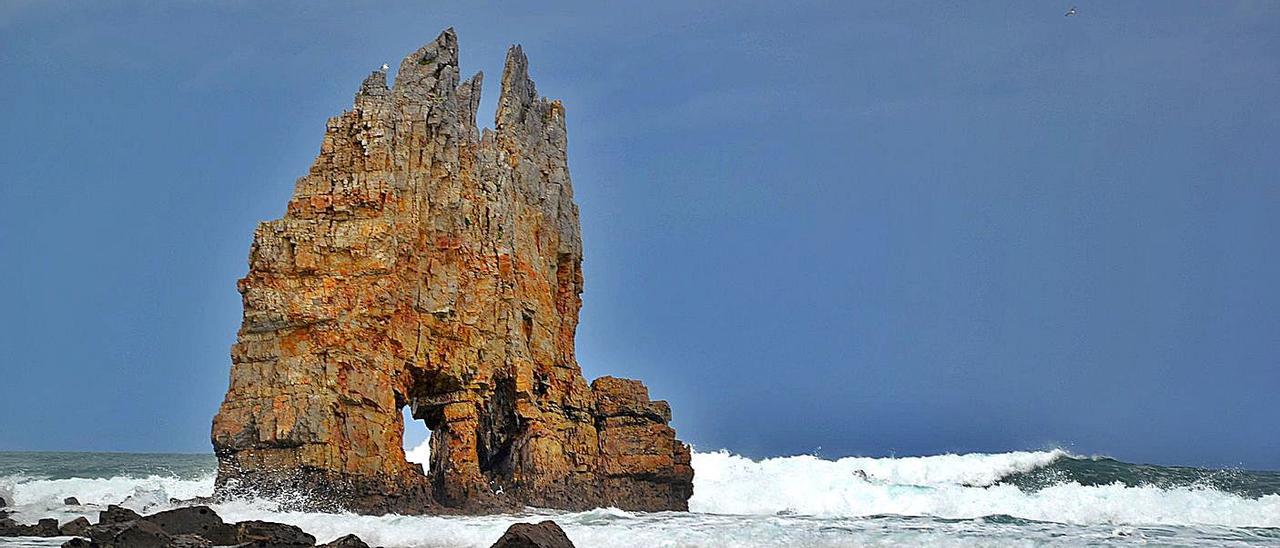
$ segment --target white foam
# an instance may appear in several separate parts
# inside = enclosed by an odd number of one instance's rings
[[[40,518],[54,517],[64,521],[80,516],[96,521],[98,511],[110,504],[120,504],[140,512],[153,512],[169,507],[169,498],[186,499],[211,495],[215,478],[211,475],[196,479],[182,479],[165,476],[152,475],[145,477],[78,478],[60,479],[32,479],[15,476],[0,478],[0,484],[10,491],[8,499],[16,511],[14,518],[21,522],[33,522]],[[68,497],[75,497],[82,504],[77,507],[69,507],[62,503]]]
[[[1255,500],[1206,488],[1127,487],[1122,484],[1089,487],[1070,482],[1027,493],[1012,485],[991,485],[1002,476],[1015,472],[1032,470],[1066,454],[1060,451],[1027,453],[983,454],[901,458],[847,458],[831,461],[809,456],[773,458],[756,461],[724,452],[694,454],[695,475],[691,511],[704,513],[769,515],[781,512],[823,517],[852,517],[888,514],[963,519],[1002,514],[1027,519],[1076,524],[1145,524],[1280,527],[1280,495],[1271,495]],[[867,479],[854,472],[863,469]]]
[[[541,511],[492,516],[366,516],[278,511],[278,505],[265,500],[236,500],[214,506],[227,521],[259,519],[296,524],[323,542],[353,532],[372,545],[404,548],[487,547],[512,523],[555,519],[580,548],[641,545],[702,547],[725,546],[793,546],[820,547],[877,544],[967,545],[978,539],[990,545],[1055,544],[1142,542],[1147,534],[1156,542],[1191,543],[1246,534],[1230,527],[1280,527],[1280,494],[1251,499],[1206,488],[1127,487],[1123,485],[1089,486],[1067,483],[1029,492],[994,483],[1003,475],[1038,468],[1066,455],[1060,451],[897,458],[850,458],[826,460],[810,456],[782,457],[757,461],[725,452],[694,454],[695,489],[690,512],[639,513],[609,508],[576,513]],[[0,478],[0,487],[18,507],[20,522],[51,516],[65,520],[82,514],[94,519],[98,508],[128,499],[138,510],[155,511],[166,508],[168,497],[183,499],[212,494],[212,476],[191,480],[153,476],[142,478],[35,480],[16,477]],[[1006,525],[977,519],[994,514],[1052,523]],[[429,451],[425,444],[409,451],[410,460],[425,461]],[[69,509],[60,503],[64,497],[77,496],[86,506]],[[874,518],[887,515],[947,518]]]

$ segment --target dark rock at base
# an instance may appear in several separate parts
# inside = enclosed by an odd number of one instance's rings
[[[77,506],[81,504],[79,500],[75,497],[68,497],[64,499],[64,505],[73,505]]]
[[[363,542],[357,535],[348,534],[323,545],[320,545],[320,548],[370,548],[367,543]]]
[[[25,533],[28,527],[30,526],[18,524],[9,518],[0,519],[0,538],[7,537],[26,536]]]
[[[35,534],[31,536],[50,537],[60,536],[60,532],[57,519],[51,518],[39,519],[38,522],[34,527]]]
[[[184,534],[175,536],[172,542],[168,546],[168,548],[211,548],[215,543],[198,535],[192,534]]]
[[[92,541],[82,538],[74,538],[65,542],[61,546],[61,548],[100,548],[100,545]]]
[[[206,505],[214,503],[218,501],[213,497],[195,497],[188,499],[181,499],[170,497],[169,502],[174,505],[180,505],[184,506],[189,505]]]
[[[104,548],[170,548],[175,538],[153,523],[143,520],[137,520],[128,522],[100,523],[89,528],[87,532],[93,542]]]
[[[242,543],[254,543],[253,546],[258,546],[257,542],[263,542],[262,546],[315,546],[316,538],[295,526],[278,523],[252,520],[237,523],[238,540]]]
[[[63,524],[59,528],[62,536],[81,536],[85,534],[88,528],[92,525],[87,518],[82,516]]]
[[[553,521],[548,520],[535,524],[521,523],[513,524],[490,548],[574,548],[573,544],[562,529]]]
[[[133,521],[141,519],[141,515],[134,511],[117,505],[109,505],[107,509],[99,512],[98,524],[119,523]]]
[[[42,537],[55,537],[60,535],[57,520],[52,518],[40,519],[36,525],[25,525],[16,523],[12,519],[5,517],[0,520],[0,537],[14,537],[19,536]]]
[[[236,527],[226,524],[209,506],[193,506],[168,510],[141,518],[157,525],[167,533],[171,535],[197,535],[206,539],[217,545],[232,545],[240,542]]]
[[[2,497],[0,497],[0,508],[3,508],[8,506],[8,504],[6,500]]]

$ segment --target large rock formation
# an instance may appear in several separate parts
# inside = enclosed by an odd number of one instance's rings
[[[259,225],[250,254],[250,273],[239,282],[245,313],[232,356],[231,384],[213,424],[212,439],[219,460],[218,491],[224,494],[239,488],[270,494],[301,494],[305,506],[344,508],[361,512],[483,512],[525,505],[573,509],[610,505],[634,510],[684,510],[693,488],[688,446],[674,438],[667,402],[650,400],[641,382],[605,377],[587,386],[574,356],[574,341],[583,284],[580,227],[567,168],[563,105],[537,96],[520,47],[508,51],[494,130],[478,131],[475,124],[482,74],[460,82],[456,38],[451,29],[403,60],[391,89],[384,70],[375,72],[361,85],[352,110],[329,120],[319,157],[297,186],[284,218]],[[406,406],[432,430],[430,473],[404,460],[401,409]]]

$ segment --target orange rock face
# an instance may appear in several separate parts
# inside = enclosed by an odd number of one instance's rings
[[[564,110],[559,102],[538,97],[527,73],[527,60],[517,46],[508,53],[494,131],[475,128],[481,75],[460,82],[456,38],[451,29],[402,61],[393,87],[387,87],[385,70],[373,73],[362,85],[352,110],[329,120],[320,155],[297,185],[284,218],[260,224],[255,234],[248,275],[239,282],[245,316],[232,355],[231,385],[213,422],[212,439],[219,461],[218,492],[225,494],[241,488],[271,495],[296,494],[302,506],[340,508],[366,513],[485,512],[527,505],[571,509],[611,506],[637,510],[685,510],[692,491],[689,448],[674,437],[667,402],[651,401],[641,382],[604,377],[588,386],[574,357],[574,341],[583,284],[580,228],[567,167]],[[430,473],[404,460],[401,409],[406,406],[432,430]]]

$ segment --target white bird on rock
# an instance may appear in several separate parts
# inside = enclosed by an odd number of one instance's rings
[[[389,68],[388,64],[385,64],[385,63],[381,65],[380,69],[384,71],[385,71]]]

